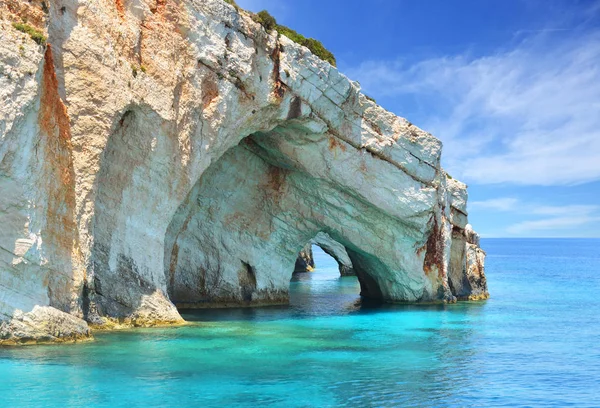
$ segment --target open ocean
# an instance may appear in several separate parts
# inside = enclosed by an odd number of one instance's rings
[[[292,407],[325,406],[513,406],[600,407],[600,239],[482,239],[482,248],[487,251],[486,270],[491,297],[488,301],[429,306],[385,305],[361,305],[358,281],[353,277],[340,278],[335,262],[319,250],[315,250],[317,271],[295,275],[291,281],[291,306],[250,309],[207,310],[183,316],[196,322],[190,326],[164,329],[145,329],[97,334],[95,342],[71,345],[0,348],[0,407],[56,407],[269,406]]]

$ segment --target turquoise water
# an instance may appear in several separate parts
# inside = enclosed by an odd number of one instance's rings
[[[314,406],[600,406],[600,240],[487,240],[482,243],[488,254],[486,266],[491,298],[488,302],[433,306],[389,306],[361,305],[356,278],[339,278],[334,262],[321,252],[317,252],[317,271],[295,276],[291,284],[291,306],[257,309],[215,310],[184,316],[197,322],[188,327],[140,330],[97,335],[97,342],[67,346],[41,346],[0,349],[0,406],[38,407],[125,406],[274,406],[291,407]]]

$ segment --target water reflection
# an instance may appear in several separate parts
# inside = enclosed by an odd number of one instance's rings
[[[313,272],[296,272],[292,274],[290,281],[290,305],[261,307],[191,310],[182,311],[183,317],[189,321],[230,321],[243,320],[262,321],[293,318],[297,319],[357,312],[367,303],[360,299],[360,286],[356,277],[341,277],[336,262],[317,247],[312,247],[317,267]]]

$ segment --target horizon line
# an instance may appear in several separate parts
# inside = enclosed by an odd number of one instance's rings
[[[546,236],[542,237],[521,237],[501,236],[480,236],[481,239],[600,239],[600,236],[596,237],[588,237],[584,236],[580,237],[566,236],[554,236],[550,237]]]

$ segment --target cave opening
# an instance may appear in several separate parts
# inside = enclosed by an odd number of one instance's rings
[[[340,243],[336,241],[325,232],[321,231],[305,245],[299,253],[294,268],[294,272],[310,272],[316,268],[315,254],[315,249],[318,255],[327,262],[331,259],[336,265],[340,276],[355,276],[354,269],[346,248]],[[328,256],[324,258],[323,254]]]
[[[312,269],[295,269],[291,276],[289,290],[289,305],[295,312],[303,314],[337,314],[360,308],[362,301],[360,294],[360,283],[355,275],[340,275],[341,265],[337,259],[311,240],[309,244],[303,248],[303,252],[310,254],[313,265]]]
[[[378,279],[372,275],[370,258],[377,258],[355,244],[344,232],[344,228],[358,230],[357,224],[365,221],[348,213],[350,207],[364,205],[347,193],[338,191],[327,178],[312,174],[319,166],[325,171],[332,171],[328,156],[346,152],[331,144],[327,135],[316,135],[298,128],[286,127],[250,135],[225,153],[207,169],[178,210],[167,230],[165,241],[165,273],[168,296],[179,310],[221,307],[259,306],[289,304],[290,298],[289,288],[291,272],[311,269],[311,264],[298,265],[302,258],[298,256],[304,246],[310,252],[311,242],[333,259],[339,276],[357,275],[361,294],[365,296],[381,296]],[[353,265],[358,261],[362,268],[358,272]]]
[[[91,260],[93,268],[88,277],[92,307],[99,315],[126,316],[141,308],[154,309],[154,303],[167,310],[166,302],[179,309],[238,307],[288,304],[290,279],[302,247],[312,241],[337,261],[339,276],[356,275],[362,297],[371,299],[412,298],[419,296],[412,287],[422,287],[422,276],[405,272],[419,269],[414,243],[424,233],[413,225],[424,225],[425,209],[416,206],[406,215],[394,212],[398,207],[394,203],[403,192],[392,185],[389,179],[411,178],[392,165],[383,164],[386,171],[383,177],[373,177],[374,170],[382,167],[382,161],[365,150],[356,148],[312,123],[292,119],[267,131],[254,132],[219,152],[206,157],[199,153],[196,162],[184,162],[178,140],[169,137],[170,129],[161,117],[145,106],[129,107],[116,122],[101,164],[94,216],[90,221],[94,234]],[[167,165],[174,157],[178,167]]]

